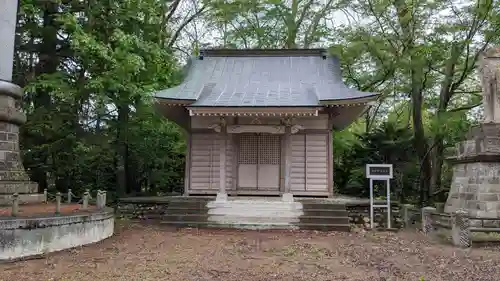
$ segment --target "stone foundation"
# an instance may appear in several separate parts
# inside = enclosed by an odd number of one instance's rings
[[[32,194],[19,194],[18,196],[19,204],[39,203],[43,201],[44,199],[44,195],[42,194],[34,193]],[[13,200],[12,195],[6,194],[8,195],[3,194],[5,195],[0,195],[0,206],[4,205],[11,205]]]
[[[106,208],[105,210],[88,213],[84,213],[68,215],[33,218],[0,218],[0,262],[18,259],[24,257],[40,255],[97,242],[112,236],[114,232],[114,210],[110,208]]]
[[[457,156],[451,159],[454,165],[453,170],[453,178],[445,208],[445,213],[453,213],[460,209],[466,210],[471,217],[500,218],[500,124],[492,123],[486,123],[472,129],[469,135],[472,139],[462,142],[457,145]]]

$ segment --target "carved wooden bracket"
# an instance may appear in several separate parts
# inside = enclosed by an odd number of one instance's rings
[[[296,134],[299,130],[303,130],[305,128],[301,125],[295,125],[291,126],[291,134]]]
[[[215,132],[219,133],[221,132],[223,128],[227,126],[227,122],[225,118],[224,117],[220,117],[220,119],[218,123],[215,123],[208,126],[209,129],[213,129]]]
[[[209,129],[213,129],[215,132],[220,133],[222,131],[222,127],[221,124],[217,123],[213,124],[208,126]]]

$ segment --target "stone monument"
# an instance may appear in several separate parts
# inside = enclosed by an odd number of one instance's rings
[[[453,178],[445,209],[445,213],[452,213],[459,209],[464,209],[473,217],[500,218],[500,46],[488,50],[481,55],[479,62],[479,70],[481,77],[484,112],[484,120],[479,126],[472,128],[468,135],[469,139],[456,145],[457,155],[450,159],[453,164]]]
[[[20,155],[19,144],[19,126],[23,124],[26,120],[26,116],[21,110],[20,104],[23,92],[20,87],[12,83],[12,76],[14,52],[14,43],[17,13],[18,1],[14,0],[0,0],[0,36],[1,40],[0,45],[0,205],[11,204],[13,193],[18,193],[20,202],[25,203],[39,202],[43,200],[43,195],[38,193],[38,187],[37,183],[31,182],[27,174],[24,169]]]

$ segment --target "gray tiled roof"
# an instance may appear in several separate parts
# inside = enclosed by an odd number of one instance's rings
[[[347,87],[342,81],[339,62],[336,57],[326,56],[325,50],[205,50],[200,57],[193,58],[189,63],[185,80],[179,86],[155,93],[157,98],[188,100],[193,100],[192,106],[317,106],[322,101],[347,100],[369,97],[376,97],[375,93],[362,92]]]

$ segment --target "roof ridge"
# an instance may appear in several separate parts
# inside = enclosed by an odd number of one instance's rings
[[[324,57],[329,56],[327,50],[322,48],[312,49],[236,49],[214,48],[212,49],[204,49],[200,50],[200,57],[216,57],[220,56],[227,57],[235,57],[268,56],[284,56],[288,57],[297,56],[322,56]]]

